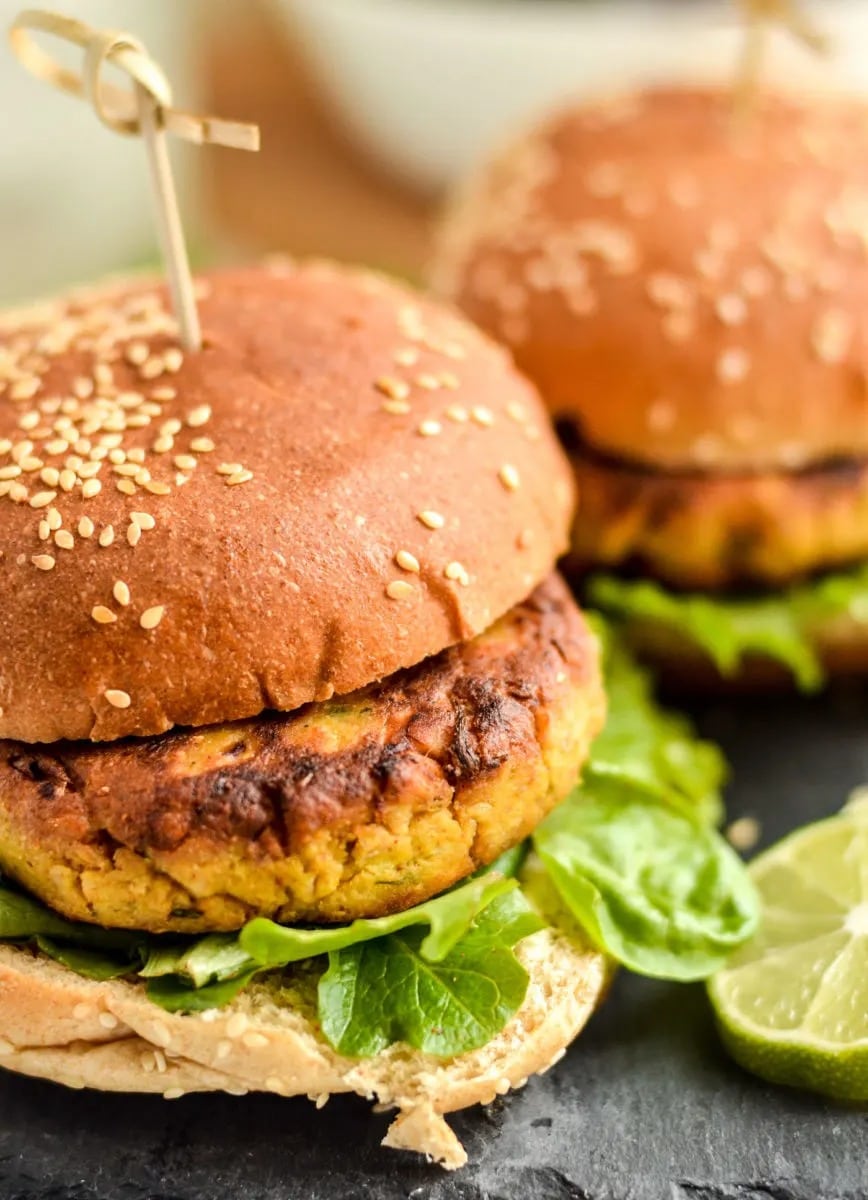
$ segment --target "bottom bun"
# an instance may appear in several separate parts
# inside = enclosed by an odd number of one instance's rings
[[[792,674],[785,665],[771,658],[757,655],[748,655],[734,674],[723,675],[706,652],[685,634],[666,625],[649,620],[626,618],[618,621],[618,628],[633,651],[654,670],[663,686],[677,691],[743,694],[753,692],[792,691],[795,685]],[[843,615],[817,625],[811,630],[811,639],[828,679],[868,677],[868,624]]]
[[[524,1004],[500,1034],[480,1049],[445,1061],[398,1044],[368,1060],[341,1057],[322,1038],[315,1019],[316,975],[309,972],[264,975],[224,1009],[185,1015],[166,1012],[148,999],[141,984],[89,981],[45,957],[7,945],[0,945],[0,1063],[13,1070],[76,1088],[91,1087],[109,1091],[159,1093],[170,1100],[191,1092],[222,1091],[237,1095],[261,1090],[287,1096],[306,1095],[321,1108],[331,1094],[353,1092],[397,1112],[382,1144],[418,1152],[452,1170],[466,1163],[466,1151],[442,1115],[475,1104],[487,1104],[553,1065],[586,1022],[606,990],[612,972],[607,959],[589,946],[576,926],[559,917],[560,929],[548,928],[523,940],[515,951],[531,977]]]

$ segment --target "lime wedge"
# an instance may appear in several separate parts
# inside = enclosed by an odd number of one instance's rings
[[[814,1090],[840,1099],[868,1101],[868,807],[863,800],[846,807],[840,815],[798,830],[751,863],[750,873],[760,895],[762,914],[760,931],[708,984],[724,1044],[738,1063],[750,1071],[772,1082]]]

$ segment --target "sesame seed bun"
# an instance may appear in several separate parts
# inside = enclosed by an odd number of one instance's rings
[[[443,1060],[399,1044],[367,1059],[348,1059],[335,1052],[323,1037],[316,1019],[316,973],[297,969],[260,978],[223,1009],[188,1015],[167,1012],[149,1001],[142,986],[122,981],[92,982],[42,956],[0,944],[0,1063],[6,1068],[76,1088],[93,1087],[108,1091],[155,1093],[171,1100],[192,1092],[223,1091],[238,1095],[260,1090],[286,1096],[306,1095],[320,1107],[332,1093],[356,1093],[396,1112],[383,1144],[421,1153],[451,1169],[467,1162],[466,1151],[442,1115],[476,1104],[487,1104],[556,1064],[607,991],[613,967],[588,941],[561,908],[551,916],[555,924],[521,941],[515,952],[530,976],[525,1001],[510,1022],[481,1049]]]
[[[574,419],[585,442],[596,452],[664,468],[726,473],[799,468],[838,457],[868,456],[868,107],[849,99],[761,95],[746,123],[734,121],[732,94],[727,90],[669,88],[564,111],[538,126],[484,168],[459,197],[446,223],[434,275],[437,290],[456,300],[473,319],[511,346],[519,364],[537,384],[554,415]]]
[[[180,352],[163,290],[145,282],[91,290],[0,320],[0,545],[5,600],[0,618],[0,736],[33,742],[73,739],[107,740],[248,717],[268,708],[287,710],[363,686],[480,633],[544,579],[566,544],[573,503],[573,482],[533,389],[516,373],[507,355],[451,311],[381,278],[324,264],[280,265],[207,275],[198,283],[205,348],[193,356]]]

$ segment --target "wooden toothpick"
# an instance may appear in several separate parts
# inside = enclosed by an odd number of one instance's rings
[[[78,20],[51,12],[25,9],[12,23],[9,33],[12,48],[23,65],[39,79],[90,102],[101,122],[117,133],[144,137],[155,208],[157,230],[182,343],[189,352],[201,349],[202,338],[194,290],[167,145],[167,133],[198,144],[217,144],[250,151],[259,150],[259,129],[254,125],[192,114],[172,107],[171,87],[158,64],[148,54],[142,43],[127,33],[94,29]],[[57,63],[31,36],[34,31],[51,34],[79,46],[85,52],[81,75]],[[131,92],[107,83],[101,75],[108,62],[124,71],[133,82]]]
[[[743,119],[749,113],[759,89],[768,28],[775,23],[784,28],[807,48],[816,53],[826,53],[829,47],[828,38],[813,25],[796,0],[737,0],[745,25],[745,35],[739,67],[735,92],[736,114]]]

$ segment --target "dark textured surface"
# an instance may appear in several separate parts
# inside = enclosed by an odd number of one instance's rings
[[[559,1067],[504,1103],[457,1117],[454,1122],[470,1153],[471,1166],[452,1177],[378,1146],[388,1118],[369,1115],[365,1103],[334,1100],[318,1115],[307,1102],[263,1098],[193,1097],[169,1104],[161,1100],[65,1092],[46,1084],[0,1077],[0,1195],[6,1200],[324,1200],[859,1200],[868,1196],[868,1111],[834,1107],[814,1098],[766,1086],[729,1065],[716,1040],[702,988],[673,986],[621,977],[607,1005]],[[810,703],[759,703],[708,712],[702,722],[730,751],[736,778],[730,793],[731,816],[749,813],[762,818],[766,840],[838,808],[851,787],[868,779],[868,700],[844,694]]]

